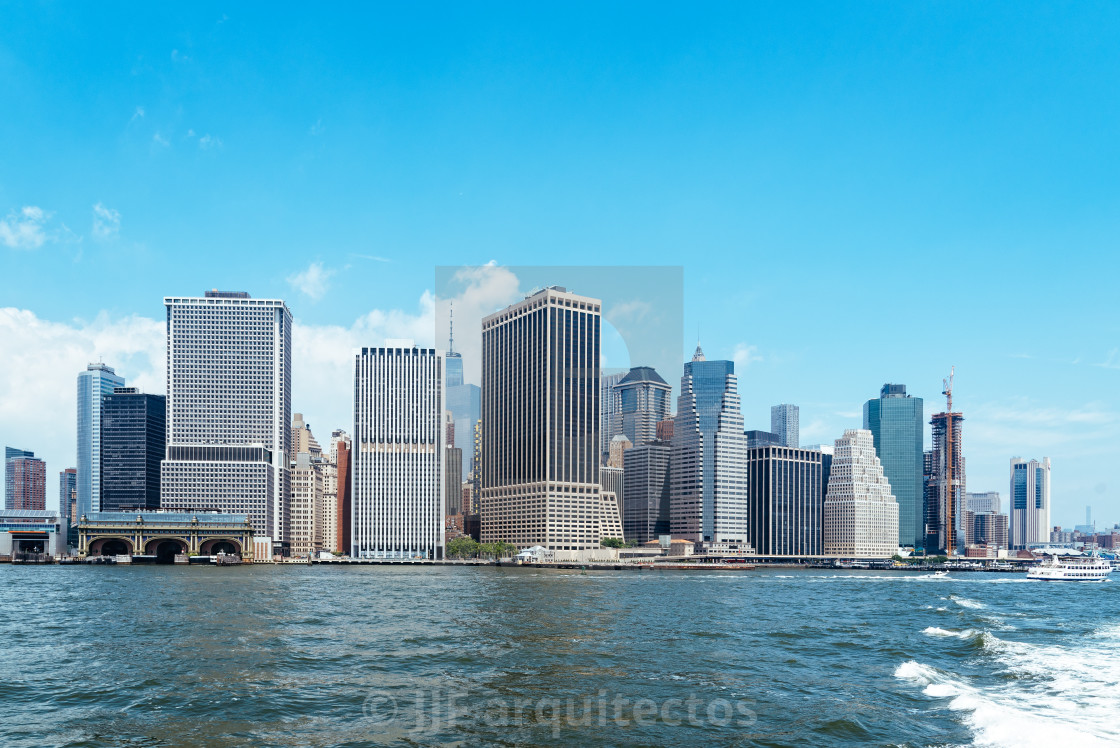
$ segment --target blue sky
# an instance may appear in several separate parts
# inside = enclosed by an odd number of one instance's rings
[[[348,386],[339,380],[354,340],[424,334],[431,328],[437,265],[681,265],[684,269],[683,361],[699,328],[708,357],[736,357],[747,425],[765,429],[773,402],[800,403],[805,442],[830,441],[860,422],[860,407],[885,381],[901,381],[939,410],[941,378],[957,365],[957,403],[965,415],[969,489],[1006,491],[1010,456],[1053,458],[1054,523],[1080,522],[1089,503],[1101,522],[1120,522],[1120,482],[1113,467],[1120,428],[1116,237],[1120,222],[1120,45],[1120,7],[1114,4],[928,3],[759,3],[682,7],[647,3],[556,6],[458,4],[319,9],[192,3],[175,8],[51,3],[6,5],[0,29],[0,238],[0,343],[9,362],[0,384],[0,440],[46,454],[50,472],[73,463],[73,376],[98,354],[152,391],[162,391],[161,297],[220,287],[287,299],[304,331],[293,403],[321,433],[346,423]],[[514,282],[476,300],[482,309],[522,289]]]

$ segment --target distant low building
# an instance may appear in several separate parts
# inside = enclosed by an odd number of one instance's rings
[[[0,556],[12,558],[20,554],[43,555],[58,557],[66,553],[67,536],[60,514],[52,510],[2,510],[0,514]]]

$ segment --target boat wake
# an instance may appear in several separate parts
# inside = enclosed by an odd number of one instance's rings
[[[896,667],[894,677],[919,688],[929,698],[948,700],[948,708],[961,714],[962,721],[973,731],[975,746],[1100,746],[1120,744],[1120,727],[1114,717],[1120,713],[1120,625],[1113,625],[1079,641],[1076,650],[1060,645],[1041,645],[1005,640],[985,631],[952,631],[931,626],[922,632],[929,637],[975,639],[981,642],[969,665],[987,665],[988,675],[961,676],[912,659]]]

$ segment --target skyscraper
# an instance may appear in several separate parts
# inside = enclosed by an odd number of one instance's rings
[[[463,478],[462,469],[462,448],[447,446],[445,462],[444,492],[445,498],[443,510],[445,515],[457,515],[463,513],[462,498],[463,493],[462,488]]]
[[[627,372],[618,372],[606,373],[600,372],[600,385],[599,408],[600,412],[599,433],[599,452],[602,460],[606,460],[611,440],[620,433],[621,424],[615,419],[621,408],[621,400],[616,388]]]
[[[685,363],[674,429],[671,457],[671,532],[674,537],[696,542],[738,546],[748,543],[748,515],[746,473],[746,444],[733,361],[707,361],[698,344],[691,362]]]
[[[101,470],[103,462],[101,452],[101,419],[103,398],[113,392],[114,388],[124,386],[124,378],[115,374],[114,369],[102,363],[89,363],[86,371],[80,372],[77,378],[77,506],[78,518],[87,513],[101,510]]]
[[[144,509],[158,509],[160,505],[161,462],[165,453],[166,422],[165,397],[161,395],[142,394],[136,387],[116,387],[112,393],[105,396],[102,403],[101,432],[102,467],[101,472],[101,511],[126,511]]]
[[[627,450],[624,454],[623,489],[623,531],[625,540],[643,543],[658,539],[660,535],[670,535],[670,486],[669,469],[671,448],[670,443],[656,440]]]
[[[781,445],[786,447],[797,448],[799,444],[799,407],[792,404],[780,404],[771,407],[771,432],[777,435]]]
[[[879,398],[866,401],[863,410],[863,427],[872,432],[875,449],[899,507],[899,545],[920,548],[924,547],[925,539],[923,470],[924,400],[907,395],[905,385],[888,383],[882,386]]]
[[[75,515],[77,510],[76,504],[77,496],[77,468],[68,468],[59,472],[59,513],[66,528],[75,523],[77,519]]]
[[[1029,461],[1016,457],[1010,461],[1010,499],[1009,543],[1011,548],[1022,549],[1033,543],[1040,543],[1049,541],[1050,523],[1050,475],[1051,467],[1049,458],[1044,457],[1042,462],[1033,459]]]
[[[443,353],[434,349],[418,348],[409,341],[399,341],[385,347],[363,348],[355,354],[352,523],[351,557],[373,559],[417,558],[442,560],[444,553],[445,389]]]
[[[44,461],[34,457],[34,452],[6,447],[5,452],[5,498],[4,509],[10,511],[45,511],[46,481],[46,470]]]
[[[964,499],[966,491],[965,468],[962,445],[962,432],[963,414],[954,412],[933,414],[931,421],[933,446],[926,463],[925,483],[926,553],[955,553],[964,545]]]
[[[625,435],[635,447],[657,439],[657,423],[670,417],[671,407],[671,387],[651,366],[634,367],[613,386],[613,396],[616,400],[616,410],[611,416],[611,436]]]
[[[764,446],[746,451],[749,505],[750,544],[759,555],[821,555],[824,497],[831,469],[832,455],[821,451],[777,446]]]
[[[270,537],[281,554],[288,539],[289,462],[290,458],[292,315],[280,299],[253,299],[245,292],[221,292],[213,290],[200,297],[166,297],[167,327],[167,441],[161,476],[161,507],[170,509],[232,512],[248,514],[256,535]]]
[[[600,342],[601,302],[554,286],[535,293],[482,320],[482,421],[481,536],[483,542],[508,541],[520,547],[540,545],[550,549],[579,551],[598,549],[605,523],[617,522],[617,508],[602,500],[599,471],[603,444],[600,440]]]
[[[464,364],[461,353],[454,351],[453,316],[451,321],[448,351],[445,355],[446,377],[446,409],[450,411],[454,435],[454,446],[460,448],[460,475],[466,475],[470,470],[471,451],[468,446],[472,443],[474,429],[480,417],[481,399],[481,391],[478,385],[466,383],[464,377]]]
[[[825,555],[848,557],[888,557],[896,553],[898,546],[898,505],[891,493],[891,488],[876,454],[871,433],[867,430],[849,429],[835,443],[835,451],[824,506],[823,551]]]

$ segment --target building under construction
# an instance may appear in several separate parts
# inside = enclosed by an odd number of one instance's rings
[[[925,504],[926,552],[932,554],[952,554],[963,548],[965,540],[964,517],[966,484],[965,479],[966,472],[962,446],[962,430],[963,414],[952,410],[952,396],[953,374],[945,383],[943,394],[947,395],[947,411],[931,416],[933,450],[925,453]]]

